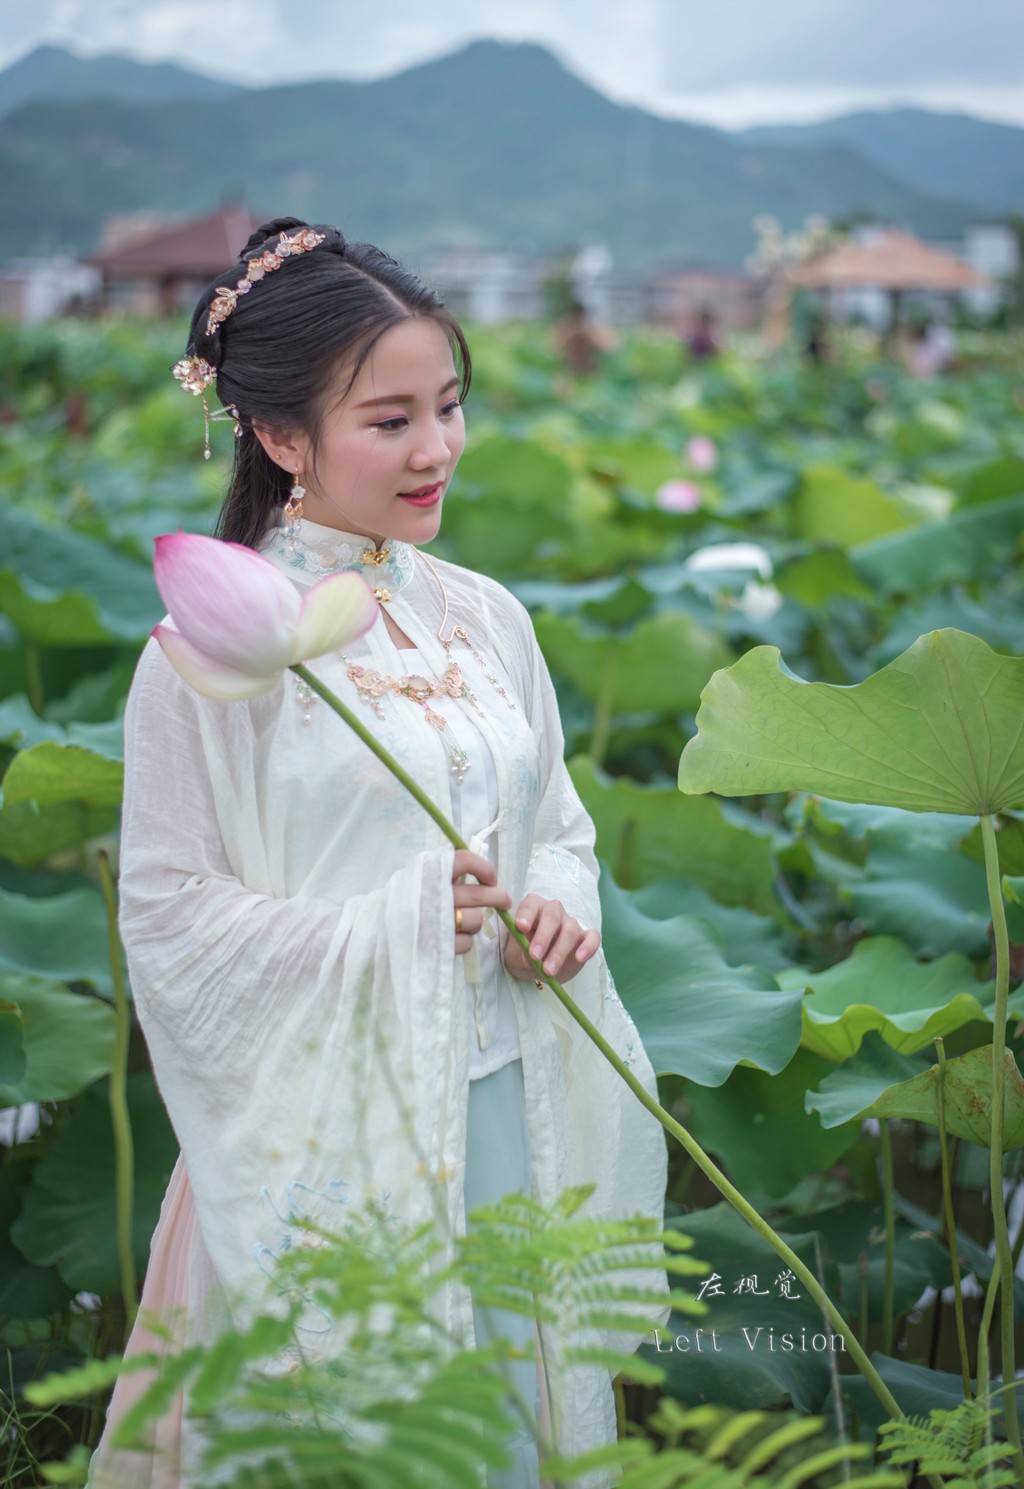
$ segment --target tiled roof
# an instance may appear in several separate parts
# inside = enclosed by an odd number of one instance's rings
[[[232,203],[204,216],[163,228],[116,248],[94,254],[87,261],[103,270],[106,276],[143,277],[177,275],[209,279],[233,263],[249,236],[266,218],[256,217],[247,207]]]

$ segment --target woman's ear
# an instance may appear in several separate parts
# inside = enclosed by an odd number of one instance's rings
[[[309,451],[309,441],[306,435],[299,432],[271,428],[261,421],[253,420],[253,431],[269,458],[290,474],[300,474],[304,471]]]

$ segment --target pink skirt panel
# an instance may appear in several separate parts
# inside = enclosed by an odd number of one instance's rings
[[[189,1299],[189,1280],[195,1229],[195,1213],[185,1165],[180,1153],[166,1192],[152,1240],[138,1314],[125,1350],[125,1359],[148,1351],[162,1356],[171,1348],[181,1348]],[[180,1489],[183,1394],[180,1388],[167,1412],[150,1428],[151,1453],[115,1450],[109,1445],[112,1432],[126,1412],[137,1402],[154,1377],[152,1368],[119,1376],[109,1404],[103,1434],[91,1462],[87,1489]],[[148,1315],[156,1315],[172,1335],[170,1343],[147,1327]]]

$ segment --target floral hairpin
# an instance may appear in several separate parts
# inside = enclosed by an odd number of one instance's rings
[[[207,335],[212,334],[217,327],[233,313],[240,296],[248,293],[254,284],[262,280],[266,274],[280,268],[287,258],[297,256],[314,248],[325,240],[326,234],[316,232],[310,229],[302,229],[290,237],[283,233],[279,235],[275,248],[264,252],[248,262],[246,273],[233,287],[218,286],[210,308],[206,330]]]
[[[201,397],[216,378],[216,369],[205,360],[195,355],[181,358],[172,369],[172,374],[179,382],[184,390]]]
[[[243,430],[237,408],[233,405],[211,414],[205,397],[206,389],[216,381],[217,370],[205,360],[195,355],[191,355],[179,360],[172,369],[172,373],[184,390],[201,398],[204,414],[204,459],[211,458],[209,435],[210,422],[229,418],[234,421],[236,437],[241,437]]]

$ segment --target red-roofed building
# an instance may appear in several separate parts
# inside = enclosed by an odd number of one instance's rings
[[[125,218],[111,221],[98,248],[86,261],[102,273],[100,296],[104,307],[122,309],[140,315],[173,315],[192,308],[201,290],[233,264],[248,238],[264,219],[239,203],[230,203],[202,217],[155,226],[151,219],[140,232]]]

